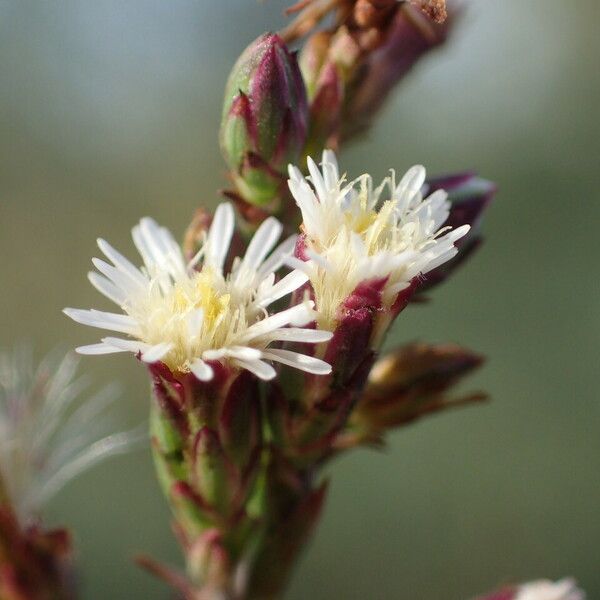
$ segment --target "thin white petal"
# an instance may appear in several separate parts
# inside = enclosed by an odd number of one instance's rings
[[[207,237],[206,248],[207,252],[206,261],[221,272],[229,249],[235,226],[235,216],[233,206],[229,203],[221,203],[217,208]]]
[[[312,158],[308,156],[307,160],[307,164],[310,175],[311,181],[312,182],[318,197],[321,202],[323,202],[327,199],[328,191],[325,185],[325,182],[320,171],[319,171],[318,167]]]
[[[298,270],[294,270],[288,274],[277,283],[270,288],[264,297],[261,298],[257,304],[257,306],[264,308],[268,306],[277,300],[296,290],[304,284],[308,280],[308,276],[305,273]]]
[[[284,263],[285,259],[293,253],[298,236],[296,235],[292,235],[279,245],[275,249],[271,254],[262,264],[258,270],[259,276],[263,277],[268,275],[273,272],[277,271]]]
[[[261,360],[246,361],[237,358],[234,362],[239,366],[246,369],[251,372],[259,378],[263,380],[272,380],[276,375],[276,371],[271,365]]]
[[[312,317],[312,302],[305,302],[270,316],[250,326],[242,337],[242,341],[248,341],[257,337],[268,334],[277,329],[293,323],[293,324],[302,325],[310,321]]]
[[[311,357],[300,353],[282,349],[270,349],[263,352],[263,358],[279,362],[309,373],[320,375],[326,375],[330,373],[332,369],[330,365],[324,361],[317,358]]]
[[[335,153],[330,149],[324,149],[322,156],[322,169],[325,186],[329,190],[334,189],[340,180],[337,159]]]
[[[293,342],[316,343],[320,343],[328,341],[332,338],[333,334],[332,332],[314,329],[288,327],[290,328],[280,328],[268,336],[271,341],[286,341]]]
[[[127,298],[127,294],[122,289],[118,287],[112,282],[106,278],[95,272],[88,272],[88,278],[91,284],[101,293],[109,299],[117,304],[117,305],[122,306],[125,302]]]
[[[303,261],[299,259],[294,256],[290,256],[286,258],[285,263],[290,268],[304,272],[309,278],[313,272],[313,263],[310,261]]]
[[[217,360],[226,357],[249,361],[256,360],[261,358],[261,352],[257,349],[245,346],[232,346],[230,347],[204,351],[202,355],[203,359],[208,360]]]
[[[104,261],[97,258],[92,258],[92,262],[97,269],[107,278],[111,281],[128,295],[132,295],[139,292],[142,292],[147,289],[148,281],[145,279],[141,282],[133,278],[127,273],[123,272]]]
[[[166,228],[160,227],[152,218],[145,217],[140,220],[140,224],[132,229],[132,236],[135,244],[143,258],[148,270],[152,273],[158,272],[175,278],[185,275],[186,265],[180,248],[170,232]],[[166,285],[164,276],[161,280],[162,287]]]
[[[88,310],[80,309],[66,308],[62,311],[69,317],[79,323],[90,326],[124,333],[135,336],[138,330],[138,326],[136,321],[132,317],[125,315],[94,310],[95,309]]]
[[[249,244],[242,262],[243,267],[250,269],[258,269],[261,264],[267,255],[271,250],[281,235],[283,228],[282,224],[275,217],[268,217],[261,225],[254,235]]]
[[[147,438],[146,431],[136,431],[119,433],[108,436],[89,445],[76,457],[64,465],[40,486],[39,495],[39,503],[45,502],[69,481],[82,472],[90,468],[107,457],[128,452],[134,443]]]
[[[143,284],[145,282],[145,278],[136,266],[135,266],[126,258],[112,246],[102,238],[98,238],[97,241],[98,246],[108,259],[112,261],[116,268],[123,272],[128,274],[131,278],[138,281]]]
[[[75,349],[78,354],[87,355],[100,355],[123,352],[124,350],[106,344],[102,342],[100,343],[80,346]]]
[[[407,171],[396,188],[395,193],[396,197],[400,200],[409,203],[416,194],[419,193],[425,181],[426,175],[426,169],[421,165],[415,165]]]
[[[309,258],[320,267],[328,271],[333,271],[333,265],[324,257],[311,249],[307,249],[306,253]]]
[[[148,349],[144,351],[141,358],[145,362],[151,364],[156,362],[162,359],[165,355],[169,353],[173,347],[172,343],[165,342],[152,346]]]
[[[102,338],[102,342],[106,344],[121,350],[122,351],[127,351],[132,352],[136,354],[139,353],[144,352],[151,347],[149,344],[136,340],[129,340],[113,337],[106,337]]]
[[[205,362],[201,359],[197,359],[191,364],[190,369],[194,376],[201,381],[208,381],[212,379],[214,375],[213,369]]]

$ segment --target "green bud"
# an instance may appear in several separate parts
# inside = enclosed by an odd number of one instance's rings
[[[152,443],[152,453],[159,481],[163,490],[168,494],[174,482],[185,478],[185,465],[183,459],[182,439],[179,433],[173,426],[167,416],[163,414],[153,402],[150,418],[150,432]]]
[[[307,132],[308,110],[305,89],[295,55],[291,54],[279,36],[272,34],[264,34],[252,43],[242,54],[235,65],[227,83],[220,134],[220,142],[223,155],[231,171],[231,176],[241,197],[251,204],[263,206],[276,200],[285,183],[287,165],[298,161],[305,142]]]
[[[173,484],[170,490],[169,495],[170,503],[178,525],[188,538],[199,535],[204,532],[208,528],[214,525],[217,515],[202,497],[197,494],[187,483],[180,481]]]
[[[194,487],[209,504],[219,513],[227,512],[231,497],[236,490],[232,490],[231,471],[219,440],[215,432],[207,427],[203,427],[197,432],[193,446],[195,483]]]
[[[228,457],[237,467],[243,470],[249,465],[253,456],[262,443],[262,435],[260,417],[260,392],[257,380],[247,371],[243,371],[232,384],[223,402],[220,413],[218,423],[219,438]]]

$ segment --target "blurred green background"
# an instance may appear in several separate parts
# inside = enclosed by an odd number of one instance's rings
[[[367,170],[380,177],[393,165],[399,171],[421,161],[433,174],[472,167],[499,184],[500,194],[486,221],[487,243],[473,261],[435,294],[435,303],[409,308],[398,321],[391,340],[458,341],[489,356],[488,365],[467,384],[491,392],[493,403],[437,416],[392,435],[387,452],[358,451],[335,464],[330,497],[319,532],[297,571],[288,599],[461,600],[504,581],[570,575],[577,577],[592,599],[600,597],[600,400],[598,392],[599,293],[598,266],[600,94],[598,0],[472,1],[452,44],[426,61],[404,83],[368,137],[347,149],[341,162],[353,175]],[[59,311],[65,306],[105,306],[85,278],[98,234],[134,256],[128,231],[146,213],[181,233],[196,205],[214,205],[225,175],[216,143],[222,93],[228,70],[243,47],[260,32],[282,25],[283,0],[257,3],[252,0],[86,1],[0,0],[0,346],[31,339],[40,355],[61,342],[67,347],[96,340],[97,332],[69,322]],[[166,589],[131,564],[131,556],[141,551],[177,564],[180,559],[146,450],[104,464],[65,488],[48,508],[48,521],[73,525],[82,566],[85,598],[165,599]],[[122,356],[82,360],[99,384],[115,378],[123,383],[123,410],[127,424],[143,419],[147,409],[147,379],[141,365]]]

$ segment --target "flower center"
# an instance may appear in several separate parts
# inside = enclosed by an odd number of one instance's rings
[[[203,323],[204,328],[211,329],[221,321],[224,315],[230,309],[231,298],[230,294],[220,294],[215,288],[215,277],[211,270],[205,268],[203,271],[194,275],[190,285],[175,284],[173,301],[175,313],[185,314],[196,309],[202,309],[204,314]]]

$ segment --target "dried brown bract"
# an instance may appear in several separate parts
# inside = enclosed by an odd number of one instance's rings
[[[423,12],[433,20],[438,23],[443,23],[447,17],[446,0],[411,0],[411,3],[419,8]]]

